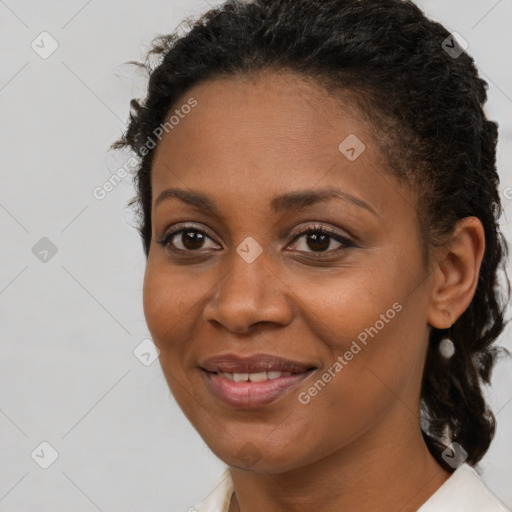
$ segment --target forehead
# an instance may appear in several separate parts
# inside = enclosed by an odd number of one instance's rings
[[[239,77],[225,77],[204,82],[189,90],[170,110],[175,112],[192,97],[197,101],[197,105],[167,134],[157,150],[156,161],[164,145],[178,156],[201,158],[194,150],[201,145],[203,155],[208,152],[207,159],[214,154],[218,157],[231,153],[231,161],[235,155],[248,154],[255,150],[266,150],[259,157],[271,156],[274,160],[294,155],[318,160],[328,146],[335,150],[340,134],[336,133],[339,127],[334,126],[327,116],[332,110],[335,102],[322,87],[295,75],[285,74],[265,73]],[[352,125],[358,124],[353,114]],[[342,112],[343,116],[348,120],[346,112]],[[359,130],[354,125],[352,130]]]
[[[173,186],[198,188],[220,197],[235,193],[251,199],[261,196],[268,202],[269,195],[290,190],[330,186],[361,192],[379,208],[383,189],[389,188],[391,177],[385,170],[385,162],[373,139],[372,128],[358,112],[349,96],[332,97],[321,85],[293,74],[285,73],[265,73],[257,75],[220,78],[206,81],[188,90],[172,108],[170,114],[175,113],[192,98],[197,102],[193,109],[183,109],[179,121],[162,139],[157,147],[152,170],[153,199],[162,189]],[[361,154],[354,160],[346,149],[353,149]]]

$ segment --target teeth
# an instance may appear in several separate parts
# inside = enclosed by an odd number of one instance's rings
[[[252,382],[259,382],[267,380],[267,372],[265,371],[257,373],[250,373],[249,376],[249,380]]]
[[[240,373],[218,372],[218,375],[232,381],[237,382],[251,381],[252,382],[261,382],[267,380],[271,380],[276,379],[280,377],[286,377],[292,375],[292,372],[272,371],[262,371],[264,372],[250,373]]]

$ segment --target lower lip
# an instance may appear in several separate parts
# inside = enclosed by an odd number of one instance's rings
[[[249,381],[237,382],[232,381],[213,373],[202,370],[204,376],[208,386],[215,396],[219,398],[230,406],[248,409],[257,407],[268,404],[290,392],[299,385],[299,383],[312,373],[313,370],[259,382],[253,382]]]

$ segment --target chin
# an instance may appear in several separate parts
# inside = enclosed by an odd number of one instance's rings
[[[290,443],[283,439],[278,439],[270,444],[265,434],[261,439],[257,436],[250,437],[246,435],[238,438],[227,435],[221,440],[217,439],[213,442],[209,442],[205,441],[214,454],[227,465],[243,470],[259,473],[279,474],[307,464],[307,461],[303,460],[297,450],[297,442]],[[301,448],[304,448],[303,443],[300,443]]]

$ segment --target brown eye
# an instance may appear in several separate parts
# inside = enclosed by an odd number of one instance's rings
[[[202,233],[196,230],[182,230],[179,239],[182,245],[187,249],[193,250],[196,249],[200,249],[204,242],[204,237]]]
[[[175,230],[169,233],[160,241],[158,243],[164,247],[174,251],[180,251],[189,252],[198,251],[204,248],[205,241],[210,238],[205,231],[196,228],[191,226],[185,226],[184,228]]]
[[[338,250],[342,250],[346,248],[355,246],[350,240],[334,231],[323,226],[318,226],[306,229],[299,233],[295,240],[298,240],[304,237],[305,243],[302,245],[311,250],[299,250],[302,252],[311,252],[315,253],[330,252],[337,252]],[[331,250],[328,250],[333,240],[342,246]]]

